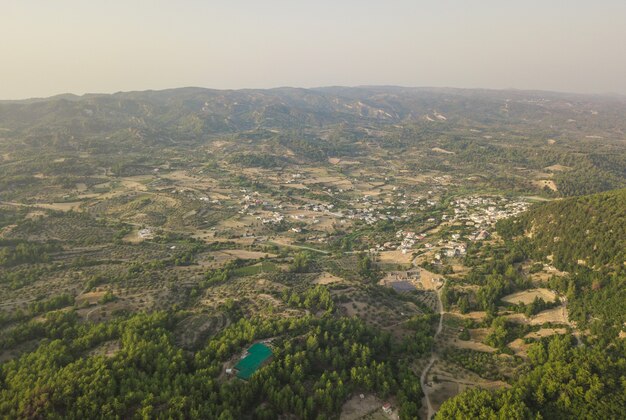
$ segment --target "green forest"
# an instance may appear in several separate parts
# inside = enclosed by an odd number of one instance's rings
[[[0,371],[0,414],[8,418],[110,418],[114,417],[167,418],[207,418],[236,419],[247,417],[270,419],[288,413],[307,419],[334,417],[347,396],[354,392],[375,392],[384,397],[396,394],[403,419],[417,416],[421,394],[418,376],[412,372],[403,350],[388,334],[371,329],[356,319],[310,318],[277,320],[241,319],[208,341],[200,351],[191,356],[178,346],[171,332],[184,314],[164,313],[142,314],[94,325],[81,324],[73,312],[49,314],[37,330],[27,326],[4,340],[25,341],[41,333],[46,337],[35,351],[3,365]],[[223,363],[252,341],[276,337],[271,342],[274,358],[248,381],[222,381]],[[120,350],[112,357],[90,355],[91,350],[111,340],[120,340]],[[412,341],[413,346],[422,338],[415,336]]]
[[[533,344],[528,351],[529,364],[513,383],[511,388],[492,392],[476,389],[464,392],[445,402],[437,413],[437,419],[451,419],[478,418],[483,419],[622,418],[626,404],[626,349],[624,340],[618,336],[626,322],[626,272],[624,265],[626,246],[626,190],[617,190],[589,196],[578,197],[539,205],[518,217],[498,222],[498,232],[507,240],[501,267],[479,264],[480,271],[472,271],[468,278],[481,285],[478,295],[479,307],[489,310],[490,306],[506,292],[514,289],[517,275],[511,263],[529,258],[539,261],[553,262],[559,268],[571,272],[568,276],[551,278],[549,282],[553,289],[561,292],[567,299],[570,319],[582,328],[589,328],[592,334],[585,344],[578,343],[569,335],[544,339]],[[509,332],[502,318],[495,318],[489,338],[496,345],[509,341],[506,337]],[[454,292],[450,291],[443,295],[450,301],[455,299]],[[504,276],[497,274],[505,270]]]

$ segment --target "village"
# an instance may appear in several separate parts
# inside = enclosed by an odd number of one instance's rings
[[[381,252],[396,250],[405,255],[430,254],[435,261],[464,256],[469,243],[489,239],[497,220],[514,216],[526,210],[530,202],[524,199],[509,199],[499,196],[480,196],[474,195],[451,200],[446,208],[440,199],[442,191],[413,194],[399,191],[399,187],[387,185],[389,192],[373,196],[355,191],[321,189],[330,195],[327,200],[322,201],[318,198],[327,196],[318,194],[317,201],[297,196],[276,198],[258,191],[243,189],[237,194],[229,195],[226,200],[211,200],[205,196],[199,199],[211,208],[224,207],[236,211],[234,218],[214,228],[214,236],[221,236],[262,239],[272,236],[284,236],[287,243],[312,243],[322,247],[329,244],[337,230],[349,230],[360,224],[374,227],[382,221],[405,226],[392,235],[378,235],[389,239],[383,242],[369,241],[370,246],[362,250],[375,255]],[[411,223],[423,214],[429,214],[427,218],[418,219],[418,229],[410,229]],[[230,226],[237,226],[237,233],[233,230]]]

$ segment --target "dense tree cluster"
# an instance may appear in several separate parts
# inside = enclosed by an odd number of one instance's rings
[[[357,319],[312,318],[306,317],[268,321],[242,319],[211,339],[194,355],[185,354],[175,343],[171,335],[178,315],[164,313],[142,314],[101,324],[81,324],[74,313],[49,313],[45,322],[28,323],[11,338],[11,344],[36,337],[45,337],[36,350],[0,366],[0,415],[10,417],[47,417],[88,418],[131,417],[240,418],[244,417],[273,418],[281,414],[291,414],[303,419],[336,417],[345,399],[354,392],[374,392],[383,397],[395,394],[403,418],[416,417],[421,395],[419,380],[405,360],[396,356],[398,351],[391,336],[371,329]],[[246,381],[222,376],[223,364],[256,340],[272,336],[273,360]],[[110,357],[87,354],[101,344],[112,340],[120,341],[120,349]],[[427,327],[422,321],[414,320],[415,328]]]
[[[230,163],[238,165],[245,167],[251,167],[270,168],[279,167],[285,164],[284,162],[276,156],[268,154],[251,154],[253,153],[242,154],[238,153],[230,157],[229,160]]]
[[[20,241],[0,241],[0,266],[6,267],[10,267],[21,264],[28,263],[33,264],[35,263],[46,262],[50,260],[50,253],[60,250],[60,245],[53,243],[44,243]]]
[[[556,201],[540,205],[517,217],[500,221],[497,227],[500,234],[510,239],[525,233],[532,234],[531,245],[533,256],[540,260],[551,254],[554,265],[563,270],[576,270],[581,265],[599,268],[605,266],[621,266],[626,258],[626,189]]]
[[[575,320],[581,327],[590,324],[603,334],[616,334],[626,320],[626,232],[626,189],[567,199],[539,205],[516,218],[500,221],[497,226],[499,233],[508,240],[508,244],[523,250],[527,256],[536,260],[551,262],[558,268],[570,273],[566,276],[554,277],[548,282],[551,288],[558,291],[567,298],[570,319]],[[533,312],[544,304],[536,302],[528,311]]]
[[[320,285],[306,289],[302,294],[293,290],[285,289],[282,295],[283,300],[291,306],[306,309],[315,313],[318,311],[324,311],[328,313],[332,313],[334,309],[334,303],[330,293],[327,287]]]
[[[575,346],[572,336],[555,336],[550,339],[532,345],[528,352],[532,367],[514,382],[512,388],[499,390],[495,392],[475,389],[464,392],[445,402],[437,413],[437,419],[537,419],[575,418],[596,419],[622,418],[626,404],[626,348],[623,340],[616,341],[605,349],[598,346]]]
[[[453,347],[445,349],[443,355],[446,360],[452,361],[486,379],[495,380],[506,380],[505,376],[501,372],[501,366],[508,363],[509,365],[516,366],[520,366],[520,360],[510,357],[505,359],[501,356],[491,353],[482,352],[469,349],[464,349]]]
[[[436,418],[506,418],[517,419],[548,418],[622,418],[626,404],[626,351],[624,340],[616,337],[626,321],[626,275],[623,265],[626,248],[626,189],[594,195],[570,199],[539,205],[519,217],[498,222],[498,231],[506,240],[507,250],[517,249],[522,257],[546,261],[549,254],[556,267],[569,271],[569,275],[552,277],[548,282],[550,288],[558,291],[566,298],[570,320],[575,320],[580,328],[588,328],[593,339],[587,346],[574,346],[572,336],[558,336],[533,344],[527,352],[531,366],[513,385],[511,389],[494,392],[471,390],[445,402]],[[492,321],[491,331],[486,340],[489,344],[501,348],[515,336],[526,333],[499,316]],[[531,304],[514,308],[530,315],[556,303],[535,299]],[[495,287],[489,295],[500,295],[501,287]],[[486,296],[482,285],[478,295]]]

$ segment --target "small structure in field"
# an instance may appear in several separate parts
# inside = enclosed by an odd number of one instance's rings
[[[385,412],[387,414],[391,414],[392,412],[392,408],[390,403],[388,402],[386,402],[382,407],[383,412]]]
[[[379,284],[391,287],[397,292],[403,293],[406,292],[414,291],[420,283],[420,271],[415,269],[411,270],[405,271],[396,271],[388,272],[386,276],[381,280]]]

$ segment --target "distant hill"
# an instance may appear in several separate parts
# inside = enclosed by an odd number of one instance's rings
[[[386,124],[433,119],[440,122],[459,119],[485,123],[522,121],[532,119],[536,123],[549,121],[566,123],[570,118],[588,127],[624,114],[626,107],[626,99],[615,97],[603,97],[541,92],[385,87],[329,87],[313,89],[281,88],[262,90],[217,90],[198,88],[183,88],[158,91],[126,92],[113,94],[61,95],[49,98],[18,101],[0,101],[0,126],[14,130],[36,130],[46,126],[65,127],[84,134],[92,133],[106,125],[106,131],[121,127],[171,126],[188,127],[189,131],[198,135],[214,134],[261,128],[289,128],[344,123],[350,124],[379,123]]]
[[[291,88],[230,90],[216,90],[191,87],[158,91],[122,92],[113,94],[59,95],[50,98],[0,102],[0,143],[4,155],[31,157],[40,155],[84,153],[97,160],[100,167],[118,165],[110,157],[144,160],[146,156],[161,156],[164,147],[187,154],[216,140],[229,139],[240,148],[245,144],[255,153],[263,149],[279,158],[289,156],[298,162],[325,161],[332,157],[349,158],[359,154],[371,155],[372,150],[387,150],[391,156],[411,152],[423,169],[462,173],[481,174],[499,190],[523,189],[529,192],[541,188],[549,195],[572,196],[626,187],[626,98],[529,91],[367,86],[360,87]],[[445,150],[452,153],[436,156],[434,150]]]

